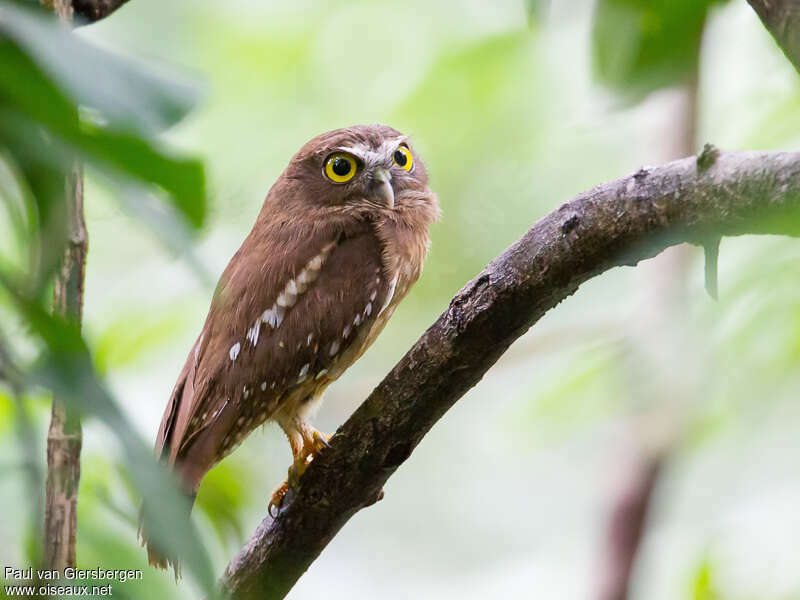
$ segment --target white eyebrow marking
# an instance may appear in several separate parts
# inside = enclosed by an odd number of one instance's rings
[[[399,137],[387,139],[382,142],[380,146],[376,149],[364,142],[358,143],[352,146],[339,146],[336,150],[349,153],[359,158],[368,165],[372,165],[384,163],[387,159],[391,159],[392,155],[398,146],[408,140],[404,135]]]

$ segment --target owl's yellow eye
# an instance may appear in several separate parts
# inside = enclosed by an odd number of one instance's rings
[[[393,160],[396,165],[409,172],[413,169],[413,157],[409,149],[405,146],[401,144],[393,154]]]
[[[333,154],[326,159],[324,170],[325,174],[333,183],[344,183],[349,181],[355,176],[357,169],[357,163],[354,157],[348,154],[342,152]]]

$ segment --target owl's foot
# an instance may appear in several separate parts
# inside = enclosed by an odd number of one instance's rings
[[[291,487],[295,487],[299,479],[315,456],[325,449],[331,447],[327,440],[331,437],[315,429],[310,429],[311,435],[303,438],[303,446],[300,452],[296,455],[293,463],[288,472],[288,482]]]
[[[284,498],[290,488],[296,488],[299,479],[315,456],[325,449],[330,447],[328,440],[332,437],[314,429],[311,429],[311,435],[307,437],[303,436],[303,444],[299,453],[295,456],[295,460],[288,470],[287,479],[273,491],[268,507],[268,511],[271,516],[275,517],[281,508]]]

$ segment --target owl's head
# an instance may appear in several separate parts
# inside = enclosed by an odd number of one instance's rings
[[[418,202],[421,194],[429,195],[434,203],[436,197],[427,189],[427,174],[424,166],[405,135],[388,126],[378,124],[355,126],[328,132],[315,137],[303,146],[293,158],[284,174],[285,179],[303,187],[300,200],[319,206],[345,206],[360,210],[396,210],[411,202]]]

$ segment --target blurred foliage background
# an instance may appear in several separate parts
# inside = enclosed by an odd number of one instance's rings
[[[104,21],[76,31],[80,48],[67,53],[57,33],[0,11],[0,146],[0,266],[26,285],[22,302],[13,284],[0,293],[0,329],[21,364],[40,374],[48,356],[48,323],[27,318],[48,299],[46,255],[65,234],[42,225],[57,205],[48,200],[64,158],[54,147],[77,148],[87,162],[86,208],[89,237],[84,330],[87,348],[74,339],[85,377],[97,384],[85,425],[77,552],[79,567],[145,568],[144,580],[115,585],[115,595],[134,598],[195,598],[204,575],[215,578],[263,516],[270,491],[284,478],[291,454],[277,427],[267,427],[211,472],[202,485],[193,519],[208,556],[195,556],[195,574],[176,586],[171,575],[150,570],[136,540],[135,522],[141,489],[161,493],[139,453],[153,438],[174,380],[205,316],[215,280],[251,226],[267,190],[300,145],[319,132],[355,123],[385,122],[410,135],[425,161],[443,208],[424,275],[372,349],[329,392],[315,423],[333,432],[442,310],[456,291],[541,216],[594,184],[697,150],[706,140],[728,149],[792,149],[800,138],[800,80],[746,2],[610,0],[386,1],[132,1]],[[691,247],[594,279],[535,326],[434,429],[387,485],[385,500],[355,516],[289,594],[291,598],[466,598],[501,597],[590,598],[596,589],[610,507],[630,462],[655,450],[666,454],[634,575],[634,598],[778,600],[800,597],[800,559],[794,549],[799,536],[800,390],[800,243],[778,237],[723,239],[720,257],[720,300],[713,303],[703,289],[702,252]],[[34,465],[43,465],[49,397],[35,384],[18,403],[0,386],[0,565],[24,565],[36,552]],[[19,181],[52,182],[30,191]]]

